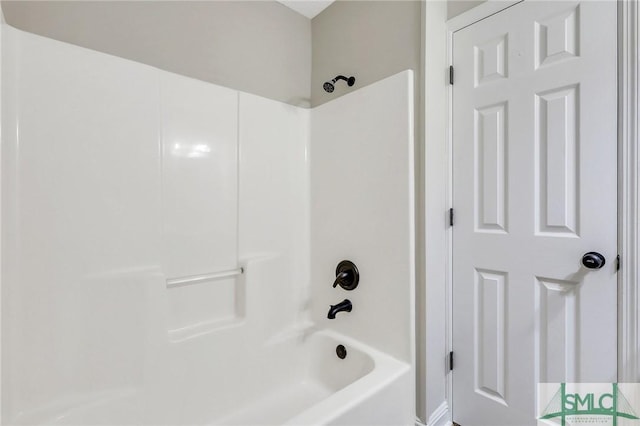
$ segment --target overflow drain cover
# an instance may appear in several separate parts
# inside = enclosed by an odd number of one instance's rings
[[[343,359],[347,356],[347,352],[346,348],[342,345],[338,345],[336,348],[336,352],[337,356],[341,359]]]

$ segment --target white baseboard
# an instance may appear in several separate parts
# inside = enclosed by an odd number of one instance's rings
[[[448,405],[446,401],[445,401],[430,415],[426,425],[421,426],[452,426],[452,423]]]

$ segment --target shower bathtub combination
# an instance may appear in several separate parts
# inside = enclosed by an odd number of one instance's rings
[[[1,37],[2,156],[1,160],[2,222],[1,340],[2,348],[2,425],[115,425],[411,425],[415,419],[413,91],[413,72],[405,71],[314,108],[301,108],[178,75],[128,60],[24,32],[2,24]],[[358,266],[359,284],[351,289],[343,281],[354,277],[335,268],[345,259]]]

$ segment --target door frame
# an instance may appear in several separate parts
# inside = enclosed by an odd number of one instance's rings
[[[640,100],[640,64],[638,54],[640,46],[640,8],[637,0],[618,1],[618,104],[619,182],[618,186],[619,202],[619,253],[621,261],[618,292],[619,296],[618,351],[618,381],[640,382],[640,316],[637,311],[640,307],[640,292],[637,287],[640,276],[640,265],[638,261],[640,254],[640,228],[638,224],[640,217],[640,150],[639,144]]]
[[[449,353],[452,349],[452,322],[453,318],[452,289],[452,229],[448,224],[448,209],[453,207],[452,126],[452,104],[453,89],[449,82],[449,67],[452,63],[454,32],[521,2],[534,0],[490,0],[447,21],[446,3],[426,0],[423,4],[423,50],[424,62],[424,95],[425,175],[425,244],[426,286],[424,306],[426,323],[423,336],[431,353],[426,355],[425,366],[426,376],[419,379],[426,390],[425,401],[427,425],[439,426],[451,424],[452,379],[447,362]],[[640,382],[640,291],[637,287],[640,276],[640,224],[640,128],[640,59],[638,53],[640,46],[640,0],[618,0],[618,242],[621,267],[618,279],[618,382]],[[440,337],[433,326],[444,327],[444,339],[430,341],[430,337]]]

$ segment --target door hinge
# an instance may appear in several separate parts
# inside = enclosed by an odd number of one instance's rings
[[[454,83],[454,69],[452,65],[449,68],[449,81],[450,85],[453,85]]]
[[[451,208],[449,210],[449,226],[453,226],[454,224],[454,210],[455,209]]]
[[[617,255],[616,260],[616,271],[619,271],[620,269],[621,263],[620,259],[620,255]]]
[[[449,370],[452,371],[454,366],[454,354],[452,350],[449,354]]]

